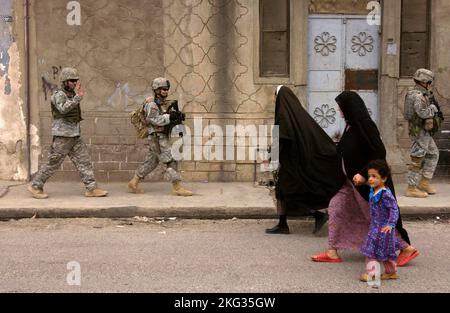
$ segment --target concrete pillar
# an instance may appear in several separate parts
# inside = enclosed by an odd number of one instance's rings
[[[405,156],[400,149],[398,141],[398,129],[397,125],[398,109],[398,87],[400,60],[401,28],[401,1],[383,1],[382,12],[382,38],[381,61],[380,90],[380,121],[379,126],[382,137],[388,153],[387,157],[392,169],[397,182],[405,179],[401,176],[406,172],[406,163]],[[391,47],[391,51],[388,55],[388,47]],[[392,50],[396,50],[394,54]]]

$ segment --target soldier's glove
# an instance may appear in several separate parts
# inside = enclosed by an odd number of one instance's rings
[[[437,111],[437,117],[443,121],[444,121],[444,116],[442,112],[443,111],[439,111],[438,113]]]
[[[433,104],[430,105],[431,109],[435,112],[434,113],[440,112],[439,111],[435,105]]]

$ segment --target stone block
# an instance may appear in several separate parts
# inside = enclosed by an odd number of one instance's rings
[[[126,149],[126,161],[127,163],[140,162],[144,162],[145,158],[148,153],[148,146],[140,145],[136,145],[134,146],[127,146]]]
[[[121,146],[102,146],[100,152],[100,157],[99,161],[103,162],[114,161],[120,162],[126,160],[127,155],[126,150],[127,149]]]
[[[125,171],[108,171],[108,181],[111,182],[124,182],[128,181],[133,177],[134,173],[134,171],[127,171],[123,170]]]
[[[209,180],[208,176],[208,172],[182,172],[181,174],[183,181],[194,182],[208,182]]]
[[[249,182],[254,180],[254,164],[237,164],[236,167],[236,177],[237,181],[242,182]]]
[[[208,174],[208,178],[209,182],[232,182],[236,181],[236,173],[234,172],[209,172]]]
[[[116,171],[120,170],[120,162],[115,161],[117,162],[95,162],[94,165],[94,170],[97,171]]]

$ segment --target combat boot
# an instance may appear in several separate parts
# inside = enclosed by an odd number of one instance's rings
[[[128,187],[131,193],[140,194],[144,193],[144,191],[138,187],[139,183],[141,179],[139,176],[135,175],[128,183]]]
[[[88,197],[104,197],[108,195],[108,192],[106,190],[102,190],[102,189],[97,188],[91,191],[86,191],[85,196]]]
[[[176,195],[185,197],[192,196],[193,194],[192,192],[186,189],[181,186],[180,182],[174,182],[173,185],[173,193]]]
[[[426,198],[428,197],[428,193],[419,189],[415,186],[408,186],[408,188],[406,192],[406,197],[421,198]]]
[[[436,189],[430,184],[430,180],[423,177],[418,186],[419,189],[429,194],[429,195],[433,195],[436,194]]]
[[[34,188],[31,184],[29,187],[28,185],[28,190],[32,195],[33,198],[38,199],[47,199],[49,197],[48,194],[44,193],[43,190]]]

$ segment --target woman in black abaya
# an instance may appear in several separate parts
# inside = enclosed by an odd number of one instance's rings
[[[314,120],[302,106],[295,94],[288,87],[278,86],[276,94],[275,123],[279,133],[278,149],[273,144],[272,149],[279,152],[279,161],[278,178],[276,185],[277,210],[281,220],[274,228],[265,230],[271,234],[288,234],[287,216],[302,216],[313,215],[316,219],[316,231],[326,222],[326,215],[317,210],[327,208],[330,200],[344,184],[345,177],[341,169],[341,165],[335,144],[331,139]]]
[[[376,125],[371,118],[364,102],[357,93],[350,91],[344,91],[336,99],[341,112],[348,124],[338,145],[338,149],[342,158],[342,169],[346,176],[346,182],[329,203],[329,247],[327,251],[312,257],[312,261],[337,263],[342,261],[337,253],[337,249],[358,249],[366,238],[370,221],[368,206],[370,188],[367,184],[367,166],[370,161],[377,160],[386,160],[386,150]],[[417,250],[411,246],[407,232],[402,225],[401,216],[396,227],[402,243],[402,251],[398,260],[398,265],[403,266],[419,254]],[[395,195],[392,179],[388,179],[387,185]]]

